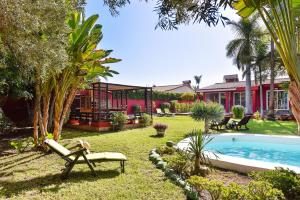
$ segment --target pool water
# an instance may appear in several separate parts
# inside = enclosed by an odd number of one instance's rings
[[[214,138],[206,147],[206,150],[230,156],[262,161],[282,164],[295,166],[300,167],[300,140],[298,139],[288,138],[282,139],[278,137],[274,138],[262,137],[258,137],[257,139],[253,139],[254,135],[250,140],[249,137],[240,137],[229,136],[225,137]]]

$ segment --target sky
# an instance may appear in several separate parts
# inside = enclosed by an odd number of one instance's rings
[[[102,1],[96,0],[88,0],[86,7],[86,17],[95,14],[99,14],[99,18],[98,23],[103,25],[103,38],[98,48],[107,50],[112,49],[111,57],[122,59],[122,61],[118,63],[110,65],[112,69],[117,70],[120,74],[106,81],[114,83],[145,86],[179,84],[186,80],[192,80],[194,84],[194,75],[202,75],[201,87],[223,81],[223,76],[227,74],[239,74],[241,80],[241,73],[233,64],[231,59],[226,57],[226,44],[235,37],[230,27],[224,27],[221,23],[216,27],[209,27],[204,24],[193,24],[186,26],[180,26],[178,30],[170,31],[166,31],[159,29],[155,29],[158,17],[154,11],[155,1],[151,1],[147,3],[141,1],[133,0],[130,5],[120,9],[120,15],[115,17],[111,16],[107,7],[103,5]],[[240,19],[234,12],[227,10],[225,13],[228,18],[235,20]]]

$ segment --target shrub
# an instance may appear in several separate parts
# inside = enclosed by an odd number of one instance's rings
[[[112,113],[111,119],[112,123],[112,128],[114,131],[118,131],[123,130],[125,125],[127,122],[127,117],[124,113],[120,112],[114,112],[116,113]]]
[[[160,104],[160,108],[163,110],[167,108],[168,109],[170,109],[170,105],[171,107],[170,103],[166,102]]]
[[[4,114],[4,113],[0,107],[0,134],[3,133],[7,133],[12,132],[12,130],[14,126],[13,122],[8,119]]]
[[[192,176],[186,181],[190,184],[197,190],[200,195],[205,191],[207,191],[209,195],[211,200],[280,200],[285,199],[281,191],[272,187],[270,183],[263,181],[252,181],[246,186],[240,186],[235,183],[231,183],[226,187],[223,182],[219,181],[211,180],[201,177],[197,176]]]
[[[177,113],[184,113],[191,112],[193,107],[194,107],[194,103],[177,103],[176,105],[175,103],[175,108]]]
[[[258,112],[257,110],[254,114],[254,118],[257,120],[260,120],[261,119],[260,114],[259,110]]]
[[[22,153],[28,148],[32,146],[33,146],[34,142],[33,143],[34,139],[31,137],[23,139],[21,139],[12,141],[11,143],[10,141],[10,145],[16,149],[17,153]]]
[[[183,177],[189,177],[192,171],[193,167],[192,163],[188,160],[188,156],[184,153],[183,152],[179,153],[179,152],[174,155],[169,157],[164,158],[164,159],[167,163],[167,167],[171,169],[176,173],[182,176]]]
[[[170,111],[176,113],[177,112],[176,108],[176,104],[178,104],[178,101],[177,100],[174,100],[170,101]]]
[[[300,199],[300,177],[293,171],[288,169],[278,168],[275,170],[273,170],[261,172],[255,172],[250,174],[251,177],[256,180],[261,181],[266,181],[270,183],[273,187],[278,189],[282,191],[286,199]]]
[[[192,114],[191,116],[194,120],[198,121],[203,120],[205,124],[205,133],[208,133],[209,129],[209,122],[212,120],[220,120],[223,118],[224,114],[224,108],[220,104],[211,102],[210,103],[206,103],[202,101],[201,102],[197,102],[194,106],[192,110]]]
[[[134,115],[135,114],[139,114],[141,111],[141,106],[139,105],[133,105],[132,107]]]
[[[161,146],[156,149],[157,153],[161,155],[161,156],[166,155],[173,155],[175,153],[175,149],[173,147],[169,147],[164,145],[165,146]]]
[[[234,118],[239,119],[243,118],[245,110],[243,106],[237,105],[232,107],[232,112],[234,116]]]
[[[141,115],[139,121],[141,126],[144,127],[150,126],[152,122],[151,116],[148,114],[144,113],[142,114]]]
[[[183,100],[190,101],[194,101],[195,99],[195,94],[191,93],[184,93],[181,95],[181,99]]]

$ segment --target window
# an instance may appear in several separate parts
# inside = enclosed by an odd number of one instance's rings
[[[215,102],[219,103],[219,93],[208,93],[210,94],[206,94],[207,101],[210,102]]]
[[[234,100],[233,104],[236,105],[240,105],[245,107],[245,92],[236,92],[235,94],[234,92],[234,97],[233,101]]]
[[[277,110],[289,110],[289,108],[288,93],[286,91],[282,90],[275,90],[274,93],[274,109]],[[269,106],[270,92],[268,89],[267,93],[267,97],[266,101],[267,109]]]

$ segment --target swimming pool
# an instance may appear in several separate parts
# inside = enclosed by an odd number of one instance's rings
[[[210,158],[212,164],[218,167],[235,170],[241,172],[247,173],[251,171],[258,171],[270,169],[274,169],[276,167],[281,167],[288,168],[300,173],[300,137],[296,136],[283,136],[271,135],[249,134],[236,133],[232,134],[227,133],[225,134],[215,134],[210,137],[214,138],[206,147],[206,153]],[[189,138],[187,138],[178,143],[178,147],[181,149],[187,148],[189,142]],[[211,152],[216,153],[217,157],[212,154]]]

